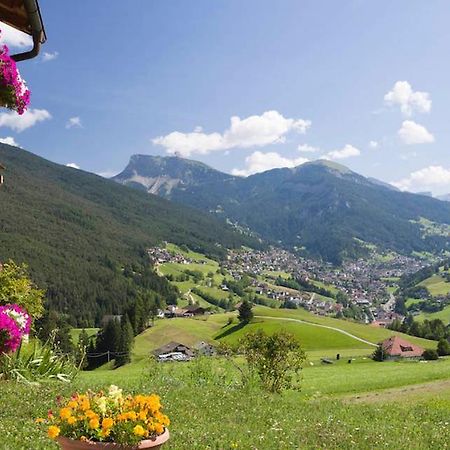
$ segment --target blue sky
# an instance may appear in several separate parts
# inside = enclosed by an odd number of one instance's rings
[[[273,167],[298,165],[308,159],[331,158],[367,176],[372,176],[412,191],[432,191],[436,194],[450,193],[449,123],[450,97],[450,12],[447,1],[398,0],[370,2],[366,0],[254,1],[229,0],[113,1],[77,2],[53,2],[42,0],[41,5],[48,37],[40,58],[19,64],[22,73],[32,91],[31,112],[19,119],[0,111],[0,137],[14,139],[21,147],[61,164],[73,163],[84,170],[106,174],[117,173],[125,167],[131,154],[178,154],[205,162],[220,170],[245,175]],[[10,33],[7,40],[17,38]]]

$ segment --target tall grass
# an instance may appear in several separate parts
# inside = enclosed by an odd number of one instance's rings
[[[44,380],[56,380],[67,383],[73,380],[79,371],[79,367],[75,363],[72,357],[64,355],[58,354],[51,344],[51,341],[42,344],[36,340],[25,348],[21,345],[16,353],[8,354],[4,354],[0,355],[0,379],[5,380],[11,380],[29,383],[38,382]]]

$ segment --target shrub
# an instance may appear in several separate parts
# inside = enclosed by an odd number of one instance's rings
[[[447,339],[446,339],[442,338],[444,339],[439,340],[437,348],[437,352],[439,356],[445,356],[450,355],[450,344]]]
[[[386,356],[383,348],[381,344],[379,344],[375,350],[372,355],[372,359],[375,361],[379,361],[380,362],[386,359]]]
[[[425,360],[437,360],[439,357],[438,353],[436,350],[432,349],[426,349],[422,355]]]
[[[18,265],[11,261],[0,266],[0,305],[16,304],[26,310],[31,316],[34,319],[41,317],[44,311],[43,303],[44,291],[36,288],[30,279],[28,273],[26,264]]]
[[[280,393],[283,389],[298,389],[302,364],[306,358],[305,354],[296,338],[290,333],[284,331],[280,331],[270,335],[261,330],[249,333],[240,341],[241,348],[251,369],[257,373],[262,385],[267,391]]]

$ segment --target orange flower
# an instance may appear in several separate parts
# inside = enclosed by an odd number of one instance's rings
[[[102,427],[103,429],[107,429],[111,428],[114,424],[114,420],[111,418],[107,418],[109,417],[102,419]]]
[[[53,425],[49,427],[47,432],[48,436],[52,439],[54,439],[58,436],[60,432],[60,428],[56,426]]]
[[[100,424],[98,418],[91,418],[89,422],[89,426],[91,429],[95,429],[99,428]]]
[[[72,414],[72,412],[70,408],[62,408],[60,411],[60,418],[63,420],[68,419]]]
[[[163,425],[159,423],[157,423],[154,425],[154,429],[155,431],[158,435],[163,433],[164,429]]]
[[[98,416],[95,412],[91,410],[87,410],[85,414],[88,419],[98,418]]]
[[[67,405],[69,408],[76,409],[78,407],[78,403],[76,401],[72,400],[70,401],[69,401]]]

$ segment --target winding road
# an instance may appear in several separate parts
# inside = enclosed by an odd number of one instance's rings
[[[374,347],[377,347],[377,344],[358,337],[348,332],[338,328],[314,323],[305,321],[304,320],[284,317],[264,316],[260,316],[256,315],[255,318],[269,319],[276,320],[288,321],[300,323],[313,326],[324,328],[336,331],[354,339]]]

